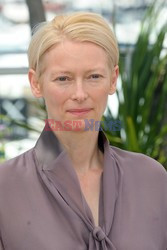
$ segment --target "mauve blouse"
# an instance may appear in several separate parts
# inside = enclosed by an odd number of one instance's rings
[[[93,217],[90,209],[82,193],[77,175],[66,152],[52,131],[43,131],[35,147],[21,155],[0,165],[0,250],[94,250],[167,250],[167,173],[159,163],[145,155],[126,151],[110,146],[102,131],[99,132],[99,146],[104,152],[104,168],[101,177],[101,185],[99,201],[99,227],[95,226]]]

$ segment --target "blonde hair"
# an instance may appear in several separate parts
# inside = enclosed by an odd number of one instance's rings
[[[110,26],[100,15],[94,13],[81,12],[77,13],[56,16],[52,21],[43,23],[39,25],[35,28],[35,32],[32,38],[28,49],[28,53],[29,67],[33,69],[37,72],[38,76],[41,74],[40,69],[40,62],[42,61],[42,57],[47,51],[49,49],[53,46],[59,43],[64,39],[74,40],[80,42],[91,42],[101,47],[105,50],[109,60],[109,64],[113,66],[117,65],[119,60],[119,56],[118,45],[114,34]]]

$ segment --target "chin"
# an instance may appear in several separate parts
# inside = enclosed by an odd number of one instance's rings
[[[93,118],[79,118],[81,119],[77,118],[73,119],[68,119],[61,121],[59,121],[53,118],[49,118],[46,120],[50,127],[53,131],[72,131],[74,132],[95,131],[93,130],[97,131],[99,130],[100,120],[98,121],[97,119]]]
[[[63,125],[64,131],[74,131],[78,132],[85,131],[85,120],[83,119],[77,119],[73,120],[69,120],[65,121]]]

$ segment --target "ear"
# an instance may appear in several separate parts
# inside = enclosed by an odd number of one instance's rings
[[[29,69],[28,76],[31,88],[31,90],[33,94],[36,98],[39,98],[43,96],[42,93],[41,88],[41,84],[40,84],[38,79],[37,74],[33,69]]]
[[[117,65],[115,66],[114,66],[111,76],[110,90],[109,93],[111,95],[115,93],[117,84],[117,80],[119,75],[119,66]]]

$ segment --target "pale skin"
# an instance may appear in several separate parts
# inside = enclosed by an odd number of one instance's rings
[[[119,72],[118,66],[110,67],[106,53],[101,47],[89,42],[78,42],[66,40],[51,48],[44,56],[42,63],[42,74],[40,78],[37,77],[37,73],[32,69],[29,70],[29,79],[34,96],[38,98],[43,97],[45,100],[48,116],[48,118],[60,121],[72,120],[79,121],[82,123],[80,131],[53,131],[66,149],[70,157],[79,180],[80,184],[81,190],[92,212],[95,225],[98,226],[98,216],[100,185],[100,178],[103,171],[103,153],[99,150],[97,142],[98,138],[98,131],[84,131],[85,126],[84,119],[93,119],[96,121],[100,121],[106,107],[108,95],[113,94],[116,90],[116,85]]]

